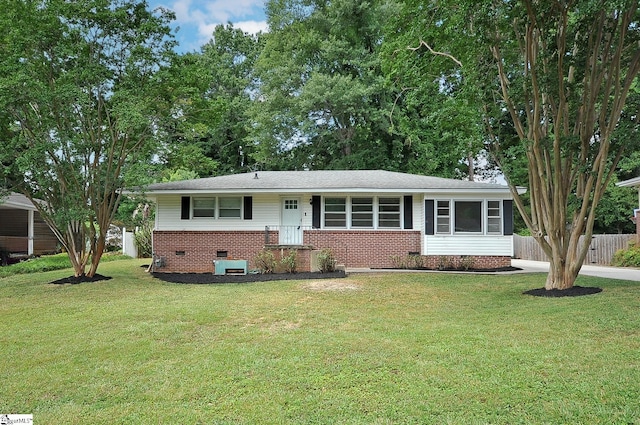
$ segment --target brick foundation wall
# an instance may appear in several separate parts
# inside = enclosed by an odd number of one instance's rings
[[[507,256],[423,256],[423,264],[425,268],[434,269],[448,268],[461,269],[494,269],[512,266],[511,265],[511,257]]]
[[[217,257],[217,251],[227,251],[227,258],[248,260],[250,269],[256,268],[254,258],[266,245],[274,254],[276,261],[289,254],[289,248],[277,245],[278,231],[270,231],[266,242],[264,231],[153,231],[153,248],[156,258],[162,258],[164,266],[156,269],[157,272],[178,273],[211,273],[215,270],[213,262]],[[404,257],[412,253],[419,253],[421,236],[420,231],[340,231],[312,230],[304,232],[304,246],[297,249],[297,271],[310,271],[311,249],[331,248],[339,264],[343,264],[349,268],[394,268],[393,257]],[[450,256],[423,256],[424,267],[435,269],[445,264],[460,268],[463,264],[476,269],[487,269],[511,266],[511,258],[507,256],[484,256],[472,257]]]
[[[158,272],[184,273],[188,272],[199,273],[210,273],[214,271],[213,261],[217,258],[217,251],[227,251],[228,258],[249,260],[250,268],[254,268],[253,257],[264,247],[264,231],[153,231],[153,248],[156,258],[161,257],[164,261],[164,267],[157,269]]]
[[[343,264],[347,267],[374,267],[385,268],[392,267],[392,255],[407,255],[411,252],[420,252],[420,241],[421,235],[419,231],[342,231],[312,230],[304,232],[304,244],[312,246],[316,249],[331,248],[339,264]]]

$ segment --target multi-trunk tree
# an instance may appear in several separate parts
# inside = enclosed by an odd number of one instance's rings
[[[168,24],[171,16],[162,10],[151,12],[144,1],[130,0],[101,1],[97,0],[61,1],[2,0],[0,7],[0,22],[5,30],[0,37],[0,108],[7,117],[10,135],[3,143],[0,153],[7,175],[14,177],[6,182],[10,189],[21,192],[34,201],[42,217],[50,226],[69,255],[76,276],[95,275],[105,244],[105,236],[120,201],[120,189],[127,185],[126,177],[133,174],[140,158],[146,159],[156,146],[154,132],[157,128],[158,116],[162,111],[156,74],[168,61],[172,46]]]
[[[637,149],[640,99],[637,79],[640,68],[640,17],[638,1],[579,0],[575,1],[522,0],[485,3],[467,2],[435,3],[407,2],[407,7],[418,25],[428,22],[421,40],[432,49],[424,54],[452,58],[443,69],[441,85],[456,68],[454,75],[469,79],[476,88],[479,112],[484,116],[487,146],[500,166],[511,188],[517,206],[527,226],[548,257],[550,268],[545,287],[549,289],[566,289],[573,286],[589,248],[598,206],[624,152]],[[517,184],[526,184],[530,201],[528,207],[516,189]],[[518,181],[518,175],[526,170],[524,181]]]

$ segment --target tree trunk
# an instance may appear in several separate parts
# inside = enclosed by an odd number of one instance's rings
[[[561,256],[554,255],[550,259],[550,266],[545,285],[545,290],[564,290],[573,287],[579,271],[579,268],[571,265],[571,263]]]

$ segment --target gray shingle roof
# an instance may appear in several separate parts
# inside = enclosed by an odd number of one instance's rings
[[[36,210],[36,209],[32,202],[25,196],[21,194],[15,193],[11,193],[4,197],[0,197],[0,208],[14,208],[24,210]]]
[[[378,170],[344,170],[340,171],[324,170],[322,171],[263,171],[172,182],[152,184],[145,188],[144,192],[149,194],[158,193],[212,192],[220,191],[227,192],[237,191],[252,192],[288,192],[299,191],[314,192],[367,191],[402,191],[406,192],[431,190],[472,191],[499,191],[510,192],[507,186],[489,183],[475,182]]]

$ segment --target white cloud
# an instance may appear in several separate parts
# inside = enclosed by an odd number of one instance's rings
[[[156,4],[151,0],[152,7],[161,6],[174,11],[176,15],[174,25],[180,27],[177,37],[183,49],[191,51],[197,49],[209,41],[216,25],[232,22],[235,28],[239,28],[246,32],[253,33],[267,30],[267,25],[264,15],[264,0],[217,0],[213,1],[191,0],[176,0],[166,5]]]
[[[261,31],[266,33],[268,29],[268,25],[266,21],[256,21],[250,20],[252,21],[242,21],[234,23],[234,27],[239,28],[245,32],[255,34]]]

